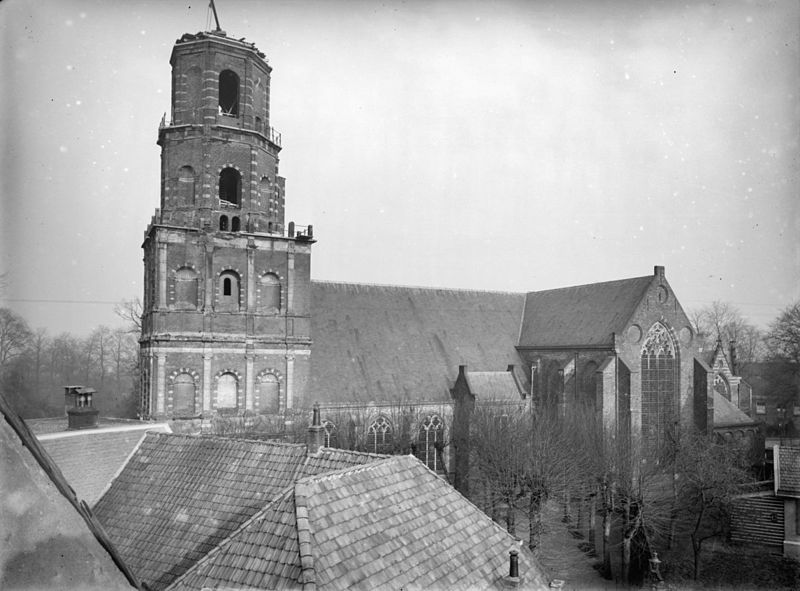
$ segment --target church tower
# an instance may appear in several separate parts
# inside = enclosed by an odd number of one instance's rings
[[[161,200],[144,237],[144,296],[140,347],[142,416],[184,418],[246,411],[277,414],[298,404],[308,378],[311,342],[309,313],[312,228],[284,224],[285,182],[278,170],[281,137],[270,125],[270,66],[253,43],[231,39],[220,29],[181,37],[172,49],[171,121],[161,120],[157,142],[161,147]]]

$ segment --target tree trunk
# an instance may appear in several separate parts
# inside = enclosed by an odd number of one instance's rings
[[[506,528],[509,534],[513,536],[515,535],[515,516],[514,505],[511,496],[509,495],[506,500],[507,507],[506,512]]]
[[[528,514],[530,527],[529,532],[529,542],[528,547],[533,552],[535,551],[539,544],[541,529],[541,496],[539,493],[531,492],[529,504],[529,509]]]
[[[593,492],[590,497],[589,505],[588,528],[589,543],[593,552],[596,552],[595,535],[596,537],[596,528],[597,496],[596,492]]]

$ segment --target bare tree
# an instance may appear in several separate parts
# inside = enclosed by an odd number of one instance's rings
[[[774,322],[770,326],[765,338],[770,357],[777,360],[789,361],[800,368],[800,300],[783,310]]]
[[[732,341],[736,343],[738,361],[745,363],[759,361],[763,355],[763,336],[757,327],[745,319],[740,310],[728,302],[716,300],[707,306],[689,311],[689,317],[697,333],[703,335],[708,347],[713,347],[715,341],[719,340],[727,349]]]
[[[732,499],[740,490],[741,485],[751,480],[743,461],[746,456],[739,447],[693,430],[683,433],[676,450],[675,463],[679,524],[691,540],[694,579],[698,579],[702,546],[706,540],[723,534],[727,528]]]
[[[26,321],[18,314],[7,308],[0,308],[0,374],[6,371],[10,364],[22,354],[30,343],[32,333]]]
[[[141,333],[142,325],[143,306],[140,299],[138,297],[128,300],[123,300],[114,306],[114,313],[120,318],[127,323],[129,332],[137,333]]]

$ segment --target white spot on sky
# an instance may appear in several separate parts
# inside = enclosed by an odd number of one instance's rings
[[[62,153],[66,153],[68,151],[67,147],[62,145],[62,146],[59,147],[59,151]]]
[[[82,101],[80,100],[76,100],[75,103],[76,106],[80,106],[82,103]]]
[[[81,19],[85,19],[87,16],[88,15],[84,12],[81,12],[79,15],[79,16]]]
[[[74,66],[72,65],[67,65],[66,68],[69,72],[70,71],[74,70]]]
[[[747,16],[745,20],[746,20],[747,23],[751,23],[753,22],[753,18],[751,16]]]
[[[73,26],[73,21],[70,19],[69,19],[64,22],[65,26],[69,27]]]
[[[628,72],[625,72],[624,76],[626,80],[630,80],[630,76]]]
[[[140,33],[142,35],[146,35],[146,30],[141,30]]]
[[[129,168],[125,167],[124,169],[123,167],[123,172],[127,172],[125,173],[129,172]]]

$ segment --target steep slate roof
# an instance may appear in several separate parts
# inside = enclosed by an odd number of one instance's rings
[[[295,589],[311,584],[320,589],[500,589],[508,572],[509,549],[518,549],[522,589],[548,589],[546,577],[534,558],[508,533],[412,456],[396,456],[371,464],[302,479],[258,514],[172,585],[169,590],[197,589],[201,587]]]
[[[306,456],[306,445],[221,438],[148,433],[128,462],[95,507],[95,513],[124,558],[138,576],[154,590],[162,589],[292,483],[297,469]]]
[[[385,459],[381,455],[325,448],[307,456],[306,444],[291,444],[269,441],[148,433],[94,509],[99,519],[139,577],[153,589],[163,589],[258,511],[275,499],[300,477]]]
[[[610,345],[612,333],[621,334],[652,281],[653,275],[641,277],[528,293],[525,299],[525,306],[519,340],[520,347],[545,347]]]
[[[449,391],[461,363],[482,370],[505,370],[509,364],[520,364],[520,359],[515,350],[524,301],[523,294],[316,282],[312,282],[312,326],[313,350],[307,403],[423,401],[449,401]]]
[[[715,428],[740,426],[747,425],[756,425],[757,423],[735,405],[718,392],[714,390],[714,402],[713,419]]]
[[[777,495],[782,496],[796,497],[800,498],[800,447],[794,447],[779,445],[774,456],[775,460],[775,490]]]
[[[88,590],[127,589],[138,586],[138,582],[124,563],[86,505],[80,503],[64,477],[23,421],[0,395],[0,526],[4,540],[0,545],[0,588],[5,590],[22,589],[81,589]]]
[[[518,385],[512,374],[508,371],[498,372],[489,372],[467,371],[466,377],[471,393],[481,400],[522,400],[522,395]]]
[[[39,441],[59,467],[79,498],[85,501],[90,505],[94,504],[144,436],[147,430],[165,433],[171,432],[167,423],[141,423],[137,425],[122,425],[109,428],[89,429],[47,434],[38,436]]]

